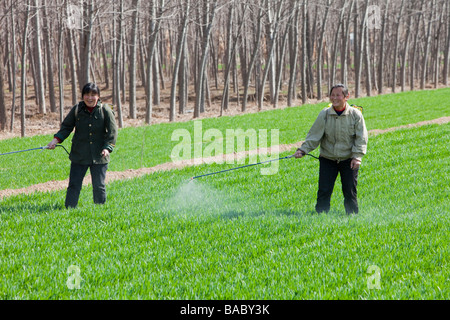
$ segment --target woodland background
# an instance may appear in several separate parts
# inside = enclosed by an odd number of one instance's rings
[[[258,110],[303,104],[313,99],[320,101],[327,98],[330,85],[343,82],[350,87],[353,97],[411,90],[448,86],[450,39],[450,2],[446,0],[244,0],[108,0],[0,0],[0,100],[0,130],[12,131],[19,121],[21,137],[27,134],[27,119],[37,115],[42,119],[49,118],[58,126],[68,109],[80,100],[80,89],[87,81],[96,82],[114,107],[120,128],[126,119],[140,119],[151,125],[156,107],[165,112],[168,121],[176,121],[179,114],[198,118],[209,108],[216,106],[218,115],[223,115],[232,106],[238,106],[239,112],[246,112],[252,103]]]

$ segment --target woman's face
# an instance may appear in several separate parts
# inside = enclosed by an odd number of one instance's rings
[[[92,107],[91,108],[96,106],[99,99],[99,95],[96,93],[90,92],[83,95],[83,100],[88,107]]]
[[[345,96],[343,92],[343,88],[339,87],[332,89],[332,91],[330,97],[333,107],[340,109],[344,107],[349,97],[349,95]]]

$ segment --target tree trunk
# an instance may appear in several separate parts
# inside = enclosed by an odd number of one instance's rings
[[[81,32],[80,39],[80,69],[79,80],[80,90],[86,83],[90,82],[91,52],[92,41],[93,21],[94,10],[93,5],[93,0],[83,0],[83,28]]]
[[[306,74],[307,54],[306,49],[307,51],[306,44],[306,37],[307,29],[306,18],[307,12],[308,0],[303,0],[302,21],[302,53],[301,74],[301,88],[302,102],[304,105],[307,101],[306,80],[307,75]]]
[[[404,0],[402,0],[401,4],[400,11],[398,14],[397,21],[395,36],[394,47],[395,45],[393,60],[393,67],[392,88],[392,92],[394,93],[396,92],[397,76],[397,59],[399,43],[399,36],[400,22],[402,17],[404,6]]]
[[[447,1],[447,37],[445,51],[444,58],[443,79],[443,85],[448,86],[449,69],[450,57],[450,5]]]
[[[223,114],[223,110],[226,110],[228,108],[229,98],[229,91],[230,75],[232,67],[235,66],[236,50],[237,43],[243,27],[244,19],[241,19],[240,23],[238,27],[237,32],[235,37],[232,36],[232,25],[230,21],[228,28],[228,32],[229,36],[228,40],[230,48],[227,52],[226,59],[226,68],[225,73],[224,88],[222,96],[220,116],[224,115]],[[243,15],[246,13],[248,6],[249,5],[245,4]],[[233,9],[230,9],[229,16],[233,18]],[[235,8],[232,5],[231,8]]]
[[[365,34],[364,29],[368,27],[366,23],[367,19],[368,5],[369,0],[366,0],[365,5],[363,12],[364,13],[360,27],[359,40],[358,51],[359,49],[358,56],[358,60],[355,64],[355,97],[359,97],[360,86],[361,78],[362,66],[364,46]]]
[[[412,14],[412,10],[413,6],[411,6],[411,8],[408,13],[409,15],[407,27],[405,43],[402,57],[401,70],[401,92],[405,91],[406,75],[406,67],[407,59],[409,48],[409,41],[411,32],[412,24],[412,19],[413,15]]]
[[[316,6],[314,22],[313,24],[314,26],[312,30],[310,30],[310,15],[308,10],[307,13],[306,19],[307,27],[306,41],[307,51],[307,93],[308,97],[313,98],[314,96],[314,79],[313,64],[313,60],[312,55],[313,57],[314,40],[316,37],[316,24],[318,12],[318,7]]]
[[[32,43],[30,43],[34,41],[27,41],[28,50],[30,53],[28,56],[29,64],[29,68],[31,72],[31,77],[32,75],[34,89],[36,94],[35,95],[35,104],[38,105],[39,103],[38,97],[38,93],[39,89],[37,83],[38,83],[36,70],[36,66],[33,52]],[[28,86],[26,86],[26,95],[28,98]],[[30,20],[32,20],[32,17],[30,17]],[[32,23],[32,21],[29,22]]]
[[[11,54],[5,54],[4,57],[4,62],[6,65],[6,72],[8,79],[8,89],[11,93],[12,89],[12,75],[11,58]],[[4,34],[5,43],[4,47],[6,48],[6,52],[10,53],[12,51],[11,46],[12,45],[9,36],[10,32],[9,31],[9,27],[8,18],[6,18],[5,27],[6,32]],[[6,10],[7,11],[9,11],[9,9],[5,10],[4,17],[7,16]],[[7,5],[5,0],[5,2],[5,9],[7,9],[6,7]]]
[[[139,57],[140,69],[139,67],[141,82],[141,86],[145,88],[146,86],[146,74],[145,55],[146,57],[145,48],[144,42],[142,38],[143,37],[139,37],[139,44],[140,52]]]
[[[72,104],[72,106],[76,104],[78,100],[78,96],[77,73],[75,62],[75,56],[73,42],[74,44],[73,38],[72,31],[73,30],[69,29],[65,32],[67,32],[67,37],[66,39],[69,58],[70,71],[71,79]]]
[[[35,34],[33,38],[35,47],[34,56],[36,67],[36,76],[37,84],[36,82],[37,91],[36,93],[38,101],[39,109],[39,113],[46,114],[45,92],[44,85],[43,68],[42,59],[41,38],[40,33],[41,33],[39,9],[40,7],[40,0],[34,0],[34,4],[36,11],[34,18],[34,25],[35,31],[34,29]]]
[[[436,2],[436,0],[432,0],[430,8],[430,13],[428,21],[427,31],[426,34],[425,43],[424,56],[422,62],[422,69],[420,86],[421,90],[424,90],[425,88],[426,77],[427,71],[428,60],[430,48],[430,43],[431,27],[433,22],[432,20],[433,12],[433,8],[435,8]]]
[[[122,46],[123,14],[123,0],[120,0],[119,18],[118,29],[116,36],[117,40],[118,39],[116,48],[114,65],[115,75],[114,83],[115,91],[115,102],[117,106],[118,116],[118,123],[119,129],[123,127],[122,103],[121,99],[120,78],[121,80],[120,72],[121,68],[120,63],[120,59]]]
[[[157,106],[160,106],[161,92],[162,74],[163,75],[162,71],[160,55],[159,55],[158,51],[155,51],[153,65],[154,63],[153,82],[153,104]],[[160,42],[159,40],[156,41]]]
[[[127,60],[126,45],[125,33],[124,29],[126,29],[126,24],[124,24],[125,19],[124,16],[125,12],[121,10],[121,17],[120,21],[121,25],[120,27],[121,29],[120,33],[122,38],[121,39],[121,54],[120,56],[121,62],[119,63],[120,67],[120,87],[122,103],[125,104],[127,100],[126,80],[126,70]]]
[[[239,41],[240,45],[238,45],[239,49],[239,55],[238,53],[240,65],[240,72],[243,82],[245,88],[245,84],[248,74],[248,42],[249,44],[248,37],[245,36],[249,33],[248,30],[248,26],[249,24],[244,23],[243,28],[243,32],[239,35],[238,36],[238,40],[236,41]],[[248,20],[244,14],[243,14],[240,19],[247,21]],[[238,93],[238,105],[240,104],[239,100],[240,96],[239,91]],[[252,11],[250,11],[249,14],[250,18],[252,15]],[[244,7],[244,3],[239,4],[243,7]],[[243,9],[240,11],[244,11]]]
[[[410,90],[414,90],[415,88],[415,76],[417,48],[418,38],[420,25],[422,18],[421,20],[422,13],[424,8],[425,0],[422,0],[420,12],[419,10],[416,23],[416,26],[414,42],[412,50],[412,57],[410,61],[411,68],[410,71]]]
[[[439,83],[439,78],[440,78],[439,74],[440,70],[440,52],[441,54],[440,45],[440,35],[442,31],[442,27],[443,23],[442,22],[443,14],[445,10],[445,4],[443,4],[442,10],[438,10],[440,9],[438,8],[436,13],[439,14],[438,25],[437,31],[435,31],[436,36],[435,37],[436,42],[435,51],[435,56],[434,58],[435,62],[434,83],[434,87],[437,88]]]
[[[147,83],[146,94],[146,118],[145,122],[149,124],[151,123],[153,100],[153,63],[155,51],[156,46],[158,37],[157,36],[160,26],[162,13],[164,9],[165,5],[165,0],[160,0],[158,14],[156,11],[156,5],[154,1],[151,2],[151,18],[152,20],[149,25],[149,32],[150,36],[149,45],[147,56],[147,74],[146,79]]]
[[[277,39],[273,37],[273,34],[278,33],[278,31],[273,30],[274,20],[278,21],[276,17],[274,19],[272,10],[273,5],[271,0],[265,1],[266,16],[268,20],[265,26],[266,28],[265,36],[266,48],[269,52],[265,60],[265,64],[263,74],[263,87],[260,86],[259,92],[264,95],[265,82],[269,79],[268,83],[269,91],[270,102],[272,103],[274,98],[275,82],[275,56],[275,50]],[[258,102],[261,101],[258,105],[261,109],[263,104],[264,96],[258,96]],[[270,45],[269,49],[266,47]],[[281,3],[279,5],[281,8]]]
[[[282,73],[284,69],[284,60],[286,49],[286,45],[289,28],[289,26],[292,22],[293,15],[289,17],[288,23],[285,29],[281,43],[279,62],[276,69],[275,68],[276,74],[275,90],[273,102],[273,108],[278,108],[279,93],[281,89],[282,77]]]
[[[106,42],[104,38],[104,32],[100,32],[101,40],[102,44],[101,45],[102,51],[103,69],[104,77],[105,89],[109,89],[110,85],[109,74],[108,62],[107,47]]]
[[[21,101],[20,105],[21,111],[21,137],[25,136],[26,129],[25,114],[25,107],[26,75],[26,64],[27,46],[28,30],[29,26],[30,6],[30,0],[27,0],[25,15],[24,30],[23,32],[22,47],[21,74]]]
[[[282,2],[280,2],[276,16],[274,25],[272,29],[272,33],[270,36],[271,41],[270,42],[270,47],[268,51],[268,56],[266,60],[266,65],[264,69],[263,77],[259,86],[258,105],[258,109],[262,111],[263,105],[265,84],[268,76],[271,69],[271,66],[273,59],[275,45],[278,38],[278,34],[280,15],[282,7]]]
[[[63,31],[64,27],[64,16],[61,12],[59,18],[58,42],[58,68],[59,90],[59,106],[60,114],[59,112],[60,119],[60,123],[62,123],[64,118],[64,61],[63,57],[64,51]]]
[[[226,39],[225,60],[224,85],[222,96],[220,112],[221,117],[223,115],[223,111],[228,109],[229,99],[229,93],[230,73],[232,61],[233,54],[232,54],[235,48],[234,45],[238,42],[233,40],[233,33],[232,28],[233,30],[234,11],[235,7],[234,4],[230,4],[228,14],[228,18],[226,32],[227,36]]]
[[[325,16],[322,22],[322,26],[319,43],[318,44],[319,46],[317,52],[318,56],[317,57],[317,64],[316,62],[317,70],[316,80],[317,82],[317,99],[320,100],[322,99],[322,75],[323,61],[322,57],[323,53],[324,37],[326,29],[326,24],[328,19],[329,11],[331,4],[331,0],[328,0],[326,6],[325,12]]]
[[[337,65],[336,67],[337,61],[337,50],[340,38],[340,35],[339,35],[344,16],[345,10],[341,9],[341,14],[340,12],[339,20],[337,24],[335,33],[334,34],[334,40],[332,58],[331,84],[334,85],[336,80],[336,73]],[[354,33],[356,34],[357,32],[355,29]],[[355,69],[356,67],[356,62],[355,64]]]
[[[43,7],[44,28],[43,29],[44,40],[46,48],[47,66],[47,72],[48,86],[50,105],[50,109],[52,113],[57,111],[56,105],[56,101],[55,96],[56,96],[54,84],[54,73],[52,48],[50,24],[49,23],[49,19],[47,11],[47,0],[44,0]]]
[[[137,115],[136,96],[136,74],[137,56],[137,52],[138,14],[140,7],[140,0],[132,0],[131,10],[133,10],[132,17],[131,42],[130,52],[129,71],[129,115],[131,119],[136,119]]]
[[[178,79],[180,72],[180,67],[184,58],[184,50],[188,24],[188,20],[190,12],[190,0],[187,0],[185,9],[181,6],[183,14],[181,21],[179,32],[177,47],[177,51],[175,65],[173,71],[171,90],[170,101],[170,110],[169,121],[175,121],[176,99],[176,90]],[[185,105],[180,108],[180,114],[184,113],[184,109]],[[184,98],[182,90],[179,90],[179,96]],[[182,84],[185,80],[184,75],[184,69],[182,72],[183,78],[182,76]]]
[[[379,58],[378,67],[378,93],[381,94],[383,93],[384,87],[383,89],[384,83],[384,77],[385,75],[383,71],[384,65],[385,40],[386,27],[387,23],[388,8],[390,0],[386,0],[385,8],[385,12],[382,23],[381,37],[380,44]]]
[[[254,20],[254,24],[258,26],[255,35],[255,43],[254,41],[253,51],[248,68],[245,73],[244,84],[244,91],[241,111],[244,112],[246,111],[250,81],[256,61],[260,48],[261,37],[262,31],[262,24],[261,20],[262,14],[262,6],[260,6],[257,15]],[[255,91],[257,86],[255,84]]]
[[[290,45],[289,53],[290,55],[290,67],[289,71],[290,71],[288,88],[287,103],[288,106],[292,106],[294,101],[296,100],[296,94],[295,87],[297,76],[298,47],[298,30],[299,8],[299,4],[296,0],[292,0],[292,4],[294,8],[294,21],[290,28],[289,40],[288,42]]]
[[[371,96],[371,92],[372,86],[371,82],[370,53],[369,31],[370,30],[366,26],[365,31],[365,35],[364,58],[366,78],[366,90],[367,96]]]
[[[205,92],[206,66],[208,58],[209,46],[210,39],[212,26],[213,25],[217,7],[217,0],[213,0],[211,4],[211,9],[209,9],[210,4],[208,0],[204,0],[204,5],[205,9],[204,16],[204,20],[205,26],[203,34],[202,43],[202,54],[198,76],[196,88],[196,99],[194,111],[194,118],[198,118],[202,109],[204,106]]]
[[[160,101],[161,89],[164,90],[165,88],[164,73],[163,62],[164,56],[162,52],[164,51],[162,49],[161,52],[157,54],[156,61],[158,65],[158,73],[159,77],[158,84],[155,84],[155,95],[154,102],[156,105],[160,105]],[[169,62],[167,69],[168,74],[170,74],[171,66]],[[163,47],[163,44],[161,40],[157,40],[161,48]],[[158,38],[161,38],[159,32],[158,33]]]
[[[113,47],[111,48],[112,54],[112,83],[113,81],[112,90],[112,104],[115,105],[117,104],[116,99],[116,80],[116,56],[118,39],[117,38],[117,31],[116,4],[117,3],[113,2],[112,24],[112,42],[111,46]]]
[[[12,96],[11,117],[10,126],[10,130],[12,133],[14,126],[15,112],[16,88],[17,84],[16,77],[17,60],[16,53],[16,38],[15,17],[15,13],[14,11],[15,7],[12,3],[13,0],[11,0],[11,23],[12,43]]]
[[[5,95],[4,80],[4,67],[3,63],[0,58],[0,131],[4,131],[6,129],[6,125],[7,121],[6,116]],[[2,56],[2,51],[4,51],[0,49],[0,57]]]
[[[342,50],[343,54],[341,66],[341,83],[346,84],[348,84],[348,64],[349,64],[348,60],[349,60],[348,56],[350,51],[349,47],[350,31],[351,17],[355,3],[355,0],[352,0],[351,3],[350,8],[348,11],[348,15],[346,21],[344,21],[343,27],[345,30],[343,40],[343,46]]]
[[[186,40],[185,40],[182,47],[179,73],[178,78],[179,76],[179,114],[184,114],[186,110],[189,96],[189,92],[188,89],[189,85],[188,74],[189,70],[188,53],[188,46]]]
[[[210,55],[211,67],[214,79],[216,91],[218,88],[218,60],[215,43],[213,38],[210,38]]]

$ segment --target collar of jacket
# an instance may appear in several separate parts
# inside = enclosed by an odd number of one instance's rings
[[[331,103],[329,105],[328,113],[329,115],[338,116],[338,115],[335,110]],[[346,104],[344,112],[340,116],[347,115],[350,113],[350,106],[347,101]]]
[[[84,101],[81,101],[80,104],[81,108],[87,111],[88,111],[87,106]],[[100,108],[102,104],[101,100],[99,99],[95,107],[94,106],[94,110],[95,112],[96,108]]]

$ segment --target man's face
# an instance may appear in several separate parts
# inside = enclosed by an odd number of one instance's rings
[[[332,103],[333,107],[340,109],[344,107],[349,97],[349,93],[346,97],[343,92],[343,88],[339,87],[333,89],[330,96],[330,100]]]
[[[90,92],[83,95],[83,100],[88,107],[92,107],[96,106],[99,99],[99,95],[95,93]]]

